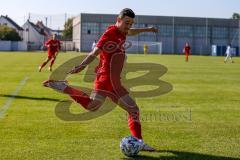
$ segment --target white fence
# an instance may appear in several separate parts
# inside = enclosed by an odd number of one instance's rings
[[[74,51],[75,49],[74,42],[70,41],[61,41],[61,50],[66,51]]]
[[[27,51],[27,43],[23,41],[0,41],[0,51]]]

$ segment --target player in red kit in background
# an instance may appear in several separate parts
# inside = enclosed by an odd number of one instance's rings
[[[126,8],[122,10],[117,18],[116,24],[109,26],[99,40],[96,46],[80,64],[72,69],[68,74],[72,74],[80,72],[96,58],[96,56],[100,55],[100,61],[98,66],[96,70],[96,76],[94,84],[94,88],[92,92],[91,96],[89,96],[79,89],[76,89],[68,85],[67,81],[60,81],[48,80],[42,83],[44,86],[49,87],[53,89],[69,95],[78,103],[87,110],[95,112],[94,111],[103,105],[104,102],[107,96],[114,102],[123,108],[128,114],[128,125],[130,129],[132,136],[138,138],[142,145],[141,150],[148,151],[155,151],[155,149],[150,146],[143,141],[141,129],[141,124],[139,114],[139,109],[134,99],[130,96],[128,92],[121,83],[121,79],[120,75],[126,58],[124,46],[125,40],[128,35],[132,36],[144,32],[158,32],[154,27],[142,28],[131,28],[134,22],[135,14],[130,8]]]
[[[184,48],[183,49],[183,53],[185,53],[186,60],[185,58],[186,62],[188,62],[188,57],[190,54],[191,47],[190,46],[188,42],[186,42]]]
[[[39,66],[39,72],[41,72],[42,68],[51,60],[49,68],[49,71],[52,71],[52,67],[55,61],[59,51],[61,47],[60,42],[60,41],[56,39],[56,35],[54,33],[51,38],[51,39],[48,40],[45,44],[45,45],[48,49],[48,56],[46,60],[40,65],[42,66]]]

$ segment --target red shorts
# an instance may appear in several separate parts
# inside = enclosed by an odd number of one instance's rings
[[[121,84],[120,78],[115,78],[115,80],[111,80],[110,77],[111,76],[100,75],[98,75],[95,80],[94,85],[94,91],[95,93],[99,93],[101,95],[106,96],[110,98],[114,101],[117,102],[119,98],[129,93]]]
[[[55,56],[56,52],[48,52],[48,58],[53,58]]]

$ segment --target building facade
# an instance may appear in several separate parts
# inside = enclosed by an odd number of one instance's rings
[[[145,27],[154,26],[158,28],[159,32],[155,34],[156,33],[143,33],[137,36],[132,37],[128,37],[128,40],[134,42],[133,44],[146,42],[152,44],[156,43],[161,43],[161,52],[167,54],[175,54],[182,53],[183,46],[186,42],[190,43],[192,50],[192,54],[201,55],[211,55],[213,45],[217,45],[217,55],[223,55],[228,44],[231,43],[235,50],[235,55],[240,55],[239,51],[240,41],[239,36],[240,28],[240,24],[239,20],[229,19],[205,18],[183,17],[155,16],[142,16],[140,15],[135,17],[135,23],[133,27]],[[110,25],[115,24],[117,15],[105,14],[91,14],[83,13],[73,19],[73,41],[75,44],[75,49],[82,52],[90,52],[93,41],[99,39],[102,34],[106,29]],[[142,45],[134,45],[130,48],[130,52],[135,53],[142,53],[143,51]],[[158,51],[158,47],[156,47],[150,52],[155,53],[159,52]]]

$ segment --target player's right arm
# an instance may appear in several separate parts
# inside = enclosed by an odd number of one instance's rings
[[[71,70],[67,73],[70,74],[74,74],[79,72],[83,70],[84,70],[84,68],[88,65],[98,56],[101,51],[98,47],[95,47],[82,62],[80,65],[76,66]]]
[[[101,37],[98,42],[96,46],[88,55],[82,62],[81,64],[75,67],[70,71],[69,70],[68,74],[72,74],[77,73],[81,71],[97,57],[104,48],[103,46],[112,39],[110,37],[111,33],[111,30],[107,30]]]

